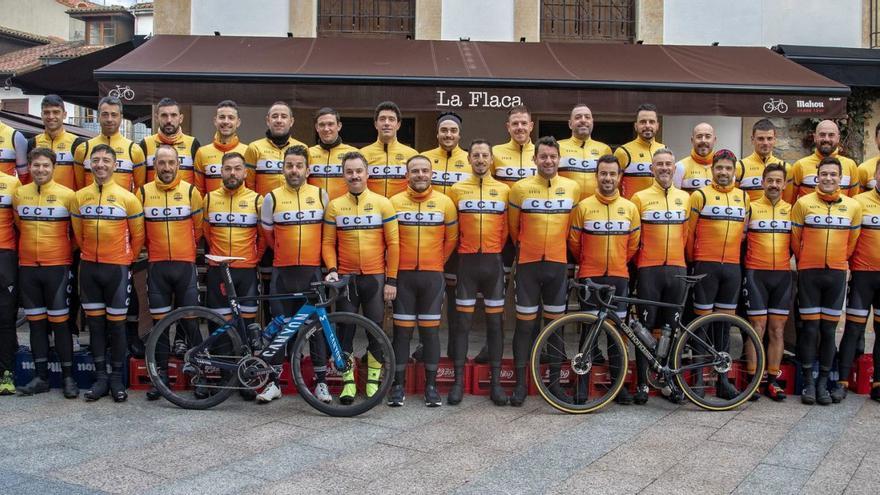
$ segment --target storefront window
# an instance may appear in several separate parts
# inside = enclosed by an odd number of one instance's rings
[[[588,41],[611,42],[633,42],[635,30],[635,0],[541,0],[541,39],[545,41]]]
[[[318,0],[318,14],[317,37],[326,37],[343,36],[352,37],[413,38],[415,28],[415,0]]]

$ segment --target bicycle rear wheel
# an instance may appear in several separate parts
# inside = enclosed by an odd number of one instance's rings
[[[741,318],[732,315],[716,313],[697,318],[681,333],[674,344],[671,368],[681,371],[675,375],[676,383],[688,399],[704,409],[719,411],[732,409],[744,403],[758,389],[765,364],[765,355],[761,340],[750,324]],[[745,364],[743,349],[750,344],[756,351],[756,372],[749,374]],[[735,388],[736,394],[727,394],[720,388],[719,380],[726,380]]]
[[[530,360],[530,370],[538,392],[551,406],[566,413],[579,414],[592,412],[605,406],[613,399],[624,385],[627,369],[627,348],[624,340],[608,322],[597,326],[597,316],[587,313],[573,313],[557,319],[541,330],[532,349]],[[580,351],[586,341],[584,352]]]
[[[197,305],[175,309],[156,324],[147,337],[145,357],[148,373],[153,384],[164,398],[180,407],[188,409],[208,409],[226,400],[239,385],[237,366],[244,354],[241,340],[237,330],[230,326],[222,316],[211,310]],[[221,369],[198,361],[207,360],[236,366],[231,369]],[[189,362],[183,362],[185,351],[197,346],[201,349],[193,353]],[[162,374],[167,376],[168,383],[164,382]]]
[[[392,384],[395,366],[394,352],[390,341],[382,329],[369,319],[355,313],[337,312],[328,315],[330,327],[342,344],[343,335],[349,332],[352,337],[351,353],[342,350],[346,363],[345,369],[336,369],[327,344],[326,363],[314,363],[310,343],[319,340],[326,340],[322,326],[317,321],[307,329],[300,331],[292,348],[290,358],[293,377],[299,393],[307,403],[319,411],[331,416],[342,417],[356,416],[371,409],[384,400]],[[316,375],[322,364],[326,365],[327,383],[332,399],[329,403],[322,402],[315,394]],[[339,398],[347,371],[351,370],[358,392],[349,405],[344,403]],[[377,391],[369,396],[365,395],[368,378],[374,380]]]

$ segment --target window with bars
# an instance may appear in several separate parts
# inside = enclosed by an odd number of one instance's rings
[[[415,0],[318,0],[317,36],[324,37],[344,36],[351,37],[399,38],[415,37]]]
[[[546,41],[568,41],[633,42],[635,34],[635,0],[541,0],[541,40]]]
[[[870,0],[869,5],[870,32],[869,33],[869,48],[880,48],[880,0]]]
[[[97,18],[87,20],[88,33],[87,38],[87,43],[91,45],[114,45],[116,37],[115,34],[115,23],[109,18]]]

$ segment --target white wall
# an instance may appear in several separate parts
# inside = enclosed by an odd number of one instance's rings
[[[770,0],[704,0],[699,3],[687,0],[664,0],[663,28],[663,43],[668,44],[685,44],[708,45],[716,41],[725,46],[769,46],[784,44],[851,47],[862,47],[862,0]]]
[[[262,0],[258,2],[235,0],[192,0],[191,7],[191,35],[210,35],[217,31],[224,35],[257,36],[285,36],[289,30],[289,16],[290,0]]]
[[[468,0],[442,0],[441,40],[458,40],[462,37],[470,38],[471,41],[514,41],[514,0],[482,0],[478,1]]]
[[[706,116],[662,116],[662,142],[674,152],[677,161],[689,155],[692,147],[690,140],[694,126],[705,121],[714,127],[717,139],[715,149],[728,149],[734,152],[738,158],[741,157],[742,145],[742,118],[738,117]]]
[[[143,15],[135,15],[135,35],[150,35],[153,31],[153,14]]]

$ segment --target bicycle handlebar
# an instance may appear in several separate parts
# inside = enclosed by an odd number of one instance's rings
[[[581,302],[585,304],[589,303],[590,296],[590,292],[596,293],[596,300],[600,305],[609,309],[613,309],[617,306],[611,302],[616,292],[616,287],[611,285],[599,284],[595,283],[588,279],[581,283],[574,279],[569,281],[569,288],[578,289],[578,297]]]
[[[327,298],[325,302],[320,303],[316,306],[325,307],[331,305],[334,301],[340,297],[348,297],[349,287],[349,283],[351,279],[351,275],[343,275],[336,281],[318,281],[310,283],[310,287],[324,293],[319,289],[327,288],[334,289],[337,291],[335,295]]]

